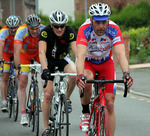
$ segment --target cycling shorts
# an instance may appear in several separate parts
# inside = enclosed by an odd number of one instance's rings
[[[90,70],[93,74],[94,75],[95,75],[95,71],[98,71],[99,72],[98,79],[98,80],[102,79],[102,76],[104,76],[106,80],[112,80],[116,79],[115,74],[115,70],[114,63],[112,59],[110,59],[105,62],[100,64],[96,64],[86,61],[85,60],[85,65],[84,69],[86,69]],[[110,84],[105,84],[105,92],[107,93],[111,93],[116,94],[116,84],[112,83],[108,83]]]
[[[57,66],[59,71],[64,71],[64,69],[67,64],[74,63],[70,58],[68,54],[64,59],[56,60],[47,60],[48,64],[48,68],[50,72],[51,73],[55,73],[55,69]],[[54,80],[54,76],[52,76],[50,80],[53,81]]]
[[[7,62],[8,62],[12,61],[13,55],[12,53],[7,53],[3,52],[3,59]],[[3,68],[3,72],[9,72],[10,70],[10,64],[4,64]]]
[[[21,52],[20,56],[21,58],[21,64],[30,64],[31,60],[33,59],[39,63],[40,63],[39,57],[39,53],[38,52],[32,55],[29,55]],[[29,67],[21,67],[22,73],[24,75],[28,75],[28,73],[30,69]]]

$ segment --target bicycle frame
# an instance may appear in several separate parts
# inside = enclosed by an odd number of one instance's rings
[[[104,136],[104,127],[105,129],[106,136],[111,136],[110,127],[108,117],[108,113],[106,105],[105,92],[105,88],[104,84],[109,83],[124,83],[124,81],[122,80],[106,80],[105,81],[104,76],[102,80],[87,80],[87,83],[93,83],[97,86],[94,87],[96,88],[95,93],[95,97],[91,100],[92,104],[91,113],[90,112],[89,128],[90,128],[93,112],[95,112],[94,114],[95,120],[94,118],[94,123],[96,122],[95,126],[94,124],[93,124],[95,128],[96,132],[95,131],[94,135],[99,136]],[[127,87],[125,82],[125,88],[124,97],[126,97],[127,91]],[[88,136],[89,135],[87,131],[86,136]],[[97,87],[100,86],[100,88]],[[93,136],[93,134],[91,135]],[[90,130],[89,131],[90,133]]]
[[[69,136],[69,125],[70,125],[69,121],[69,117],[67,108],[68,106],[65,94],[66,94],[66,90],[67,86],[65,83],[64,78],[66,76],[77,76],[77,74],[72,73],[56,72],[57,73],[52,73],[51,76],[55,76],[54,83],[54,94],[52,98],[51,110],[50,117],[50,127],[51,131],[54,131],[54,135],[57,136],[57,135],[62,136]],[[52,106],[57,105],[57,109],[54,107]],[[47,84],[47,81],[44,83]],[[56,78],[60,77],[59,78],[59,79]],[[53,111],[55,110],[56,112]],[[45,84],[44,86],[46,86]],[[55,113],[52,113],[53,112]]]
[[[40,99],[39,92],[38,81],[37,77],[40,73],[38,69],[39,68],[41,68],[41,64],[28,64],[30,65],[26,64],[28,65],[19,65],[22,67],[30,67],[31,77],[31,82],[29,88],[27,101],[26,106],[28,107],[26,107],[27,109],[26,110],[29,116],[29,126],[30,128],[30,123],[32,120],[32,131],[35,131],[36,135],[37,136],[39,135],[39,113],[41,110]]]

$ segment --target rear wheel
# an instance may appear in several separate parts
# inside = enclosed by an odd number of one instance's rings
[[[59,102],[58,109],[58,114],[56,116],[56,136],[69,136],[69,121],[68,108],[68,104],[66,98],[67,97],[63,94],[62,96],[61,94],[61,98]]]

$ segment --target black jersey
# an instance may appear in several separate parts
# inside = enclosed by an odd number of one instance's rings
[[[73,28],[69,27],[71,26],[66,26],[65,31],[62,37],[56,36],[54,32],[53,31],[53,30],[49,24],[48,26],[47,26],[43,29],[42,30],[40,34],[39,41],[45,41],[47,44],[47,50],[46,55],[47,59],[55,60],[55,59],[57,60],[62,59],[67,55],[69,51],[69,47],[71,42],[76,41],[76,33]]]

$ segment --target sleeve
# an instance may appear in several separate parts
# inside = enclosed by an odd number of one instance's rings
[[[70,27],[69,40],[71,42],[76,41],[77,35],[74,29]]]
[[[39,40],[39,41],[43,41],[47,42],[48,33],[47,32],[45,29],[42,29],[40,33]]]
[[[88,42],[88,40],[85,35],[83,31],[84,31],[83,27],[81,26],[78,31],[77,37],[76,44],[82,44],[87,46]]]
[[[18,28],[18,29],[15,35],[14,42],[14,43],[23,44],[23,37],[25,33],[25,29]]]
[[[117,33],[115,37],[113,39],[113,46],[121,44],[125,44],[124,43],[121,31],[119,27],[116,27]]]

